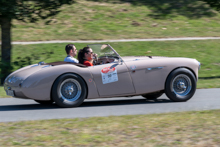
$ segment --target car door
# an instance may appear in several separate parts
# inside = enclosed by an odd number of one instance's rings
[[[121,95],[134,94],[135,92],[135,91],[130,74],[128,71],[127,66],[122,62],[112,62],[114,63],[102,64],[104,65],[99,65],[88,67],[92,74],[98,90],[100,96],[114,96]]]

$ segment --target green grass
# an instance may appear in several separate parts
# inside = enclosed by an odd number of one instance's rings
[[[4,98],[9,97],[11,96],[6,95],[6,93],[3,86],[0,86],[0,98]]]
[[[211,111],[183,112],[179,113],[143,115],[120,116],[100,117],[86,118],[70,119],[48,120],[36,121],[14,122],[0,123],[0,146],[16,146],[20,147],[27,146],[56,146],[58,147],[63,146],[67,147],[78,146],[95,146],[93,147],[104,146],[108,147],[117,146],[135,146],[140,147],[144,146],[155,147],[165,146],[172,147],[197,147],[218,146],[220,143],[220,119],[219,110],[213,110]]]
[[[202,2],[197,0],[189,1],[175,1],[167,0],[161,1],[157,0],[153,1],[147,1],[141,5],[134,5],[131,3],[126,2],[116,3],[109,3],[101,2],[103,3],[81,0],[76,0],[76,3],[72,5],[65,5],[61,8],[61,12],[54,17],[46,20],[42,20],[36,23],[25,23],[14,20],[13,22],[12,35],[12,41],[28,41],[51,40],[81,40],[116,39],[147,38],[176,37],[185,37],[220,36],[220,14],[210,8]],[[113,0],[117,2],[119,0]]]
[[[211,79],[199,79],[197,83],[197,88],[201,89],[202,88],[220,88],[220,78],[215,78]]]

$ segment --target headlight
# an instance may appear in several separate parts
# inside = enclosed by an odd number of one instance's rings
[[[7,83],[16,83],[17,81],[21,81],[23,80],[19,77],[11,76],[13,77],[9,77],[7,81],[9,82]]]
[[[10,74],[5,78],[4,83],[5,85],[5,83],[8,79],[10,75]]]
[[[196,61],[195,64],[197,62],[199,66],[198,65],[198,70],[200,70],[201,66],[201,64],[198,60],[194,59]]]

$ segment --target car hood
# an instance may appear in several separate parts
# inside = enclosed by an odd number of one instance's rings
[[[22,81],[28,77],[32,74],[51,66],[52,65],[43,65],[33,64],[35,65],[31,65],[27,66],[15,71],[8,76],[5,80],[5,83],[9,83],[13,85],[17,85]]]

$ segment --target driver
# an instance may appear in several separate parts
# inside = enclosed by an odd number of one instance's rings
[[[79,63],[83,64],[87,66],[93,66],[93,63],[94,57],[97,58],[97,54],[94,54],[92,49],[89,47],[84,47],[84,48],[79,50],[78,57]]]

